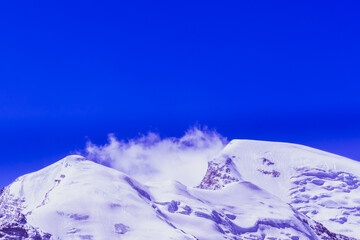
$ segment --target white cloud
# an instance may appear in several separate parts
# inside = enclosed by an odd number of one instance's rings
[[[211,131],[206,128],[201,129],[194,127],[187,131],[183,137],[179,138],[169,138],[161,139],[159,135],[152,132],[137,138],[127,141],[117,139],[113,134],[109,134],[108,143],[102,146],[98,146],[88,142],[86,150],[88,158],[94,161],[111,167],[119,170],[143,182],[152,181],[157,181],[176,180],[181,182],[186,185],[193,186],[199,184],[205,174],[207,167],[207,162],[210,160],[222,150],[227,142],[225,138],[220,135],[215,131]]]

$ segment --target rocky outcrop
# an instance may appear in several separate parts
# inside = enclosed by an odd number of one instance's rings
[[[206,173],[198,188],[205,189],[210,189],[214,190],[223,188],[225,185],[233,182],[237,182],[241,179],[239,179],[239,175],[235,168],[235,167],[231,158],[227,157],[225,161],[224,162],[220,162],[210,161],[208,164],[207,172]]]
[[[26,216],[21,213],[22,207],[22,200],[16,198],[10,194],[8,188],[3,188],[0,192],[0,239],[3,240],[37,240],[47,240],[51,238],[51,235],[47,233],[44,233],[27,223]]]
[[[315,221],[314,220],[314,224],[310,226],[312,229],[320,239],[325,240],[359,240],[354,238],[349,237],[339,234],[334,233],[330,231],[320,223]],[[306,223],[308,223],[307,220]]]

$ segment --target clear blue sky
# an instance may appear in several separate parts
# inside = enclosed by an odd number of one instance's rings
[[[127,1],[15,1],[0,2],[0,170],[0,186],[8,184],[18,176],[41,168],[65,156],[71,151],[83,149],[88,138],[99,144],[106,143],[107,133],[113,132],[120,138],[128,139],[152,129],[163,136],[181,136],[188,127],[196,123],[208,125],[230,139],[240,138],[294,142],[311,146],[360,160],[360,3],[356,1]]]

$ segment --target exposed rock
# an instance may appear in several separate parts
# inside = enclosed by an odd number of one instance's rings
[[[323,240],[357,240],[357,239],[349,237],[339,234],[334,233],[330,231],[321,224],[321,223],[314,221],[315,223],[315,225],[310,226],[319,237]]]
[[[219,163],[212,161],[209,162],[206,174],[199,186],[196,187],[200,188],[205,189],[210,189],[214,190],[223,188],[225,185],[234,182],[238,182],[239,180],[237,171],[236,171],[231,158],[227,158],[224,164],[221,162]]]
[[[51,234],[41,232],[40,230],[36,229],[29,224],[27,222],[25,215],[21,213],[22,207],[22,201],[9,194],[9,189],[4,187],[1,191],[0,196],[0,239],[4,240],[8,240],[12,239],[17,240],[21,239],[22,240],[32,239],[33,240],[47,240],[51,238]]]

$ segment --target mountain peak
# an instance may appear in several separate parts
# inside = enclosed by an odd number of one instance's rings
[[[69,155],[59,161],[60,162],[65,165],[77,163],[88,160],[84,157],[80,155]]]
[[[234,140],[218,155],[208,162],[208,167],[205,175],[199,186],[191,187],[175,182],[157,184],[153,183],[144,184],[121,172],[90,161],[80,155],[71,155],[39,171],[22,176],[0,192],[0,239],[118,239],[174,239],[185,240],[205,239],[209,240],[228,239],[243,239],[344,240],[355,239],[360,234],[357,225],[360,221],[359,214],[360,174],[355,171],[358,167],[358,163],[341,157],[299,145],[243,140]],[[353,165],[352,174],[348,169]]]

